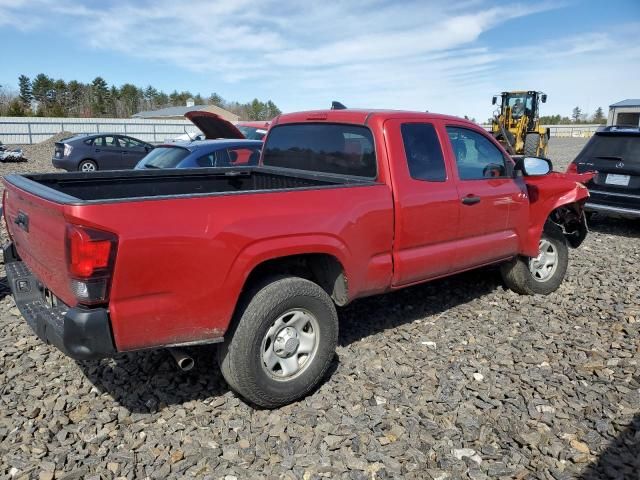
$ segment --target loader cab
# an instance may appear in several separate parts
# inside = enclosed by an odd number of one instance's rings
[[[503,114],[507,108],[511,109],[512,118],[516,120],[520,119],[525,114],[531,121],[539,117],[539,102],[546,103],[546,94],[534,91],[518,91],[516,92],[502,92],[499,98],[501,98],[501,110]],[[495,96],[493,104],[497,103],[498,96]],[[529,127],[533,130],[533,124]]]

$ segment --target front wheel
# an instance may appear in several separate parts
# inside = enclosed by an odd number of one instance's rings
[[[261,407],[274,408],[287,404],[305,396],[318,385],[326,373],[334,356],[338,337],[338,322],[336,310],[331,299],[323,289],[311,281],[296,277],[275,277],[267,280],[247,295],[243,305],[239,308],[238,317],[227,341],[220,347],[218,359],[223,376],[231,388],[251,402]]]
[[[508,288],[520,294],[540,294],[547,295],[558,289],[564,279],[568,264],[568,249],[566,240],[562,231],[559,227],[548,222],[539,241],[539,253],[537,257],[519,257],[501,266],[501,273],[504,281]]]
[[[540,134],[536,133],[529,133],[525,135],[524,150],[524,155],[531,157],[537,157],[541,155],[542,148],[541,147],[541,138]]]

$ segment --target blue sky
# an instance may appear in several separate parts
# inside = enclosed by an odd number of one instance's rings
[[[41,72],[57,78],[88,82],[100,74],[110,84],[134,83],[139,86],[151,85],[163,90],[187,90],[207,96],[214,91],[229,100],[271,99],[285,111],[326,108],[335,98],[348,106],[426,110],[485,119],[492,115],[491,95],[507,89],[533,89],[545,91],[550,97],[542,113],[569,115],[576,104],[588,112],[626,98],[640,98],[640,0],[577,0],[510,3],[478,0],[446,1],[392,1],[372,0],[320,2],[288,2],[283,0],[165,1],[0,0],[0,84],[16,90],[20,73],[32,77]]]

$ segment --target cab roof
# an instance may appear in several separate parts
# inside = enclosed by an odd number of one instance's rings
[[[288,123],[315,122],[320,121],[366,125],[374,119],[380,120],[395,119],[435,119],[464,122],[477,126],[477,124],[459,117],[428,112],[405,111],[399,110],[369,109],[343,109],[339,110],[318,110],[306,111],[283,114],[273,120],[272,126]]]

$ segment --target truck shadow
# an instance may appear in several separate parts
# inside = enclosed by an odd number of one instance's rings
[[[116,401],[132,413],[154,413],[163,409],[167,406],[181,404],[191,401],[204,401],[223,396],[229,389],[217,366],[215,359],[215,345],[187,349],[197,362],[191,371],[183,372],[177,366],[168,351],[164,349],[120,354],[113,358],[99,361],[75,361],[90,382],[102,393],[107,393]]]
[[[1,278],[0,276],[0,300],[2,300],[6,297],[12,294],[9,287],[7,278],[6,276],[2,276]]]
[[[340,321],[340,335],[339,342],[341,346],[346,346],[368,336],[429,316],[437,316],[456,306],[464,304],[486,295],[498,288],[503,288],[499,272],[495,267],[475,270],[443,279],[430,282],[383,295],[358,300],[339,311]]]
[[[596,461],[588,466],[582,473],[579,478],[580,480],[627,479],[640,478],[640,414],[637,414],[633,419],[630,425],[618,435],[598,457]]]
[[[636,239],[640,237],[640,219],[634,219],[622,218],[599,215],[595,215],[589,220],[588,224],[589,230],[594,232],[619,236]]]
[[[215,359],[216,345],[188,348],[188,352],[195,358],[195,367],[189,372],[180,371],[167,350],[146,351],[119,355],[114,358],[100,361],[78,361],[77,364],[89,381],[102,393],[108,393],[113,399],[133,413],[147,414],[156,412],[170,405],[177,405],[192,401],[203,401],[208,404],[217,404],[229,400],[221,397],[233,396],[219,370]],[[498,272],[494,269],[482,269],[384,295],[362,299],[345,308],[339,310],[340,330],[339,344],[345,346],[365,337],[411,322],[429,315],[438,315],[457,305],[462,304],[489,293],[500,286],[501,282]],[[339,367],[339,359],[337,354],[326,378]],[[441,295],[443,291],[447,292],[446,298]],[[233,402],[241,402],[236,397]]]

